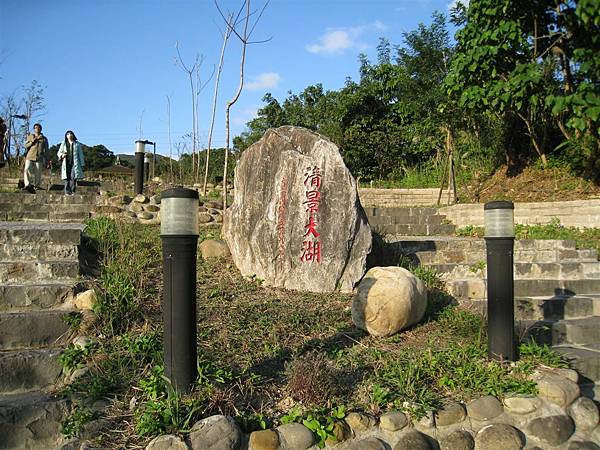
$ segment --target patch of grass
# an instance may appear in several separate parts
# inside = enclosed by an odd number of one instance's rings
[[[76,407],[64,420],[61,425],[61,433],[68,439],[72,438],[76,436],[82,431],[85,426],[94,416],[91,410],[87,408],[83,407]]]
[[[477,314],[452,305],[453,299],[441,289],[437,274],[418,267],[410,267],[429,287],[429,303],[425,318],[420,324],[386,339],[372,337],[354,327],[351,318],[352,297],[343,293],[319,294],[288,291],[266,287],[258,280],[241,277],[231,260],[198,260],[197,289],[198,377],[189,396],[177,395],[164,377],[162,355],[162,318],[160,306],[161,262],[159,230],[155,227],[106,222],[90,226],[90,234],[108,239],[109,244],[97,242],[102,250],[102,274],[98,280],[99,300],[95,329],[97,346],[90,353],[70,352],[68,365],[88,364],[89,372],[70,385],[64,392],[82,408],[99,398],[113,398],[109,419],[113,430],[102,435],[99,443],[107,448],[144,447],[156,434],[185,432],[198,420],[213,414],[225,414],[235,417],[246,432],[290,421],[303,423],[313,430],[321,445],[332,436],[335,424],[349,410],[383,412],[389,409],[402,409],[417,418],[449,397],[467,400],[486,393],[502,396],[510,392],[534,392],[527,376],[537,364],[561,365],[548,350],[529,348],[523,357],[524,362],[508,367],[487,359],[485,320]],[[198,241],[217,236],[216,231],[204,229]]]
[[[561,224],[559,218],[553,218],[548,224],[536,225],[527,225],[515,224],[515,235],[516,239],[546,239],[569,240],[575,241],[577,248],[584,249],[595,249],[600,253],[600,228],[586,228],[566,227]],[[458,236],[471,237],[483,237],[485,233],[484,227],[475,227],[471,225],[457,229],[454,233]]]

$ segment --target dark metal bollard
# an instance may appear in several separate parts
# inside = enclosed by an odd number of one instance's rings
[[[182,188],[174,188],[161,193],[161,234],[163,253],[163,275],[164,285],[163,300],[164,334],[163,338],[165,375],[171,382],[174,389],[181,394],[189,392],[197,376],[196,317],[196,260],[198,233],[198,191]]]
[[[144,185],[144,150],[146,141],[136,140],[135,165],[134,180],[135,190],[135,194],[142,194]]]
[[[514,236],[514,206],[512,202],[506,201],[495,201],[484,204],[485,230],[485,236],[487,255],[487,306],[488,328],[488,355],[491,359],[515,361],[517,358],[514,331],[514,266],[513,262]]]

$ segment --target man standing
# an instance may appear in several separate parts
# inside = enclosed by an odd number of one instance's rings
[[[37,122],[33,127],[35,133],[28,135],[25,145],[27,152],[25,160],[24,179],[25,190],[31,193],[35,193],[35,188],[39,188],[41,184],[41,176],[43,167],[49,159],[49,147],[47,138],[41,132],[43,127]]]

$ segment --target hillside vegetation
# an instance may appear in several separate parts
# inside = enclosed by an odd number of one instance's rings
[[[326,90],[319,84],[309,86],[299,93],[290,93],[282,102],[267,93],[257,118],[247,123],[247,130],[234,140],[236,151],[242,151],[258,140],[268,128],[291,124],[306,127],[324,134],[341,147],[345,161],[352,173],[363,181],[399,183],[411,188],[432,182],[414,182],[415,176],[434,173],[446,178],[448,155],[452,155],[460,186],[479,183],[496,173],[488,182],[490,187],[479,194],[483,199],[502,175],[535,174],[534,183],[558,180],[556,170],[598,183],[600,176],[600,142],[598,129],[600,117],[600,11],[595,0],[517,2],[513,0],[472,0],[467,7],[459,5],[451,11],[450,20],[458,29],[453,42],[450,36],[446,16],[435,12],[429,25],[421,24],[414,30],[403,34],[403,41],[396,45],[381,38],[376,62],[370,62],[364,54],[359,55],[360,77],[357,81],[348,78],[340,90]],[[585,191],[596,192],[597,187],[580,187]],[[518,196],[536,196],[526,190]],[[548,186],[543,184],[537,189],[547,192]],[[535,168],[534,173],[523,169]]]

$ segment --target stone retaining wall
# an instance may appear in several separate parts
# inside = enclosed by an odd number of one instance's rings
[[[410,206],[431,205],[436,205],[438,200],[439,188],[415,189],[393,189],[371,188],[358,188],[361,203],[363,207],[375,206],[380,207]],[[441,199],[441,204],[448,204],[453,201],[452,191],[444,190]]]
[[[531,377],[538,387],[538,396],[510,396],[500,400],[491,396],[480,397],[465,404],[448,400],[439,410],[430,412],[418,421],[398,411],[385,413],[379,417],[360,412],[351,412],[342,420],[336,421],[331,432],[337,439],[327,439],[324,447],[342,450],[463,450],[494,450],[549,449],[574,450],[597,449],[600,441],[599,411],[594,401],[580,395],[576,372],[568,369],[544,369],[537,370]],[[160,436],[149,443],[145,450],[203,450],[212,449],[235,450],[318,450],[315,436],[301,423],[289,423],[276,428],[252,432],[248,435],[244,435],[231,417],[218,415],[206,418],[196,423],[185,440],[175,435]]]
[[[549,223],[554,218],[559,219],[562,225],[581,228],[586,227],[600,227],[600,199],[596,200],[581,200],[571,201],[549,202],[515,203],[515,223],[528,225]],[[440,208],[439,213],[445,215],[448,220],[458,227],[464,227],[469,225],[483,227],[484,223],[484,213],[483,204],[458,204]]]

